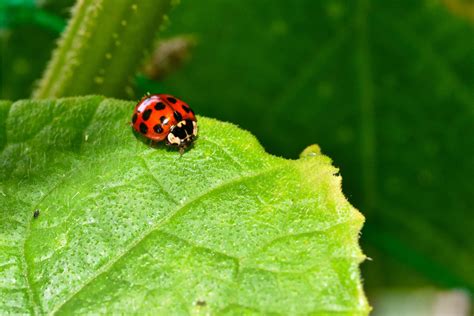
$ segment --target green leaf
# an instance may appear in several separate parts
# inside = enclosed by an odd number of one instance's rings
[[[0,314],[33,313],[69,313],[226,314],[262,314],[367,315],[369,310],[361,285],[358,265],[364,258],[358,245],[358,237],[364,218],[341,194],[341,179],[329,158],[321,154],[317,146],[308,147],[299,160],[287,160],[267,154],[252,135],[231,124],[199,116],[199,136],[194,146],[183,155],[163,147],[153,148],[137,139],[128,126],[134,103],[91,96],[56,100],[0,102]],[[33,215],[36,209],[40,212],[36,219]]]
[[[473,22],[463,16],[472,12],[467,1],[457,0],[434,1],[304,0],[295,1],[211,0],[183,0],[180,6],[170,17],[171,23],[166,36],[194,32],[199,44],[194,50],[193,62],[164,82],[146,87],[147,91],[164,91],[190,99],[202,114],[235,122],[254,133],[270,153],[294,158],[309,143],[317,142],[343,171],[345,191],[355,205],[364,210],[367,217],[363,239],[371,247],[366,249],[368,256],[375,260],[365,264],[367,285],[375,287],[436,284],[444,286],[474,288],[474,238],[471,221],[474,202],[474,163],[474,67]]]
[[[141,65],[144,54],[153,46],[155,37],[171,6],[172,0],[125,0],[121,1],[109,0],[86,0],[77,2],[67,28],[62,37],[50,63],[34,94],[34,98],[42,98],[79,95],[91,93],[99,93],[111,96],[124,96],[131,89],[130,84],[138,67]]]
[[[59,33],[64,27],[66,23],[65,18],[69,16],[71,6],[74,0],[48,0],[44,1],[26,0],[5,0],[0,2],[0,59],[2,63],[0,70],[0,99],[11,99],[15,100],[30,97],[34,82],[40,77],[50,56]]]

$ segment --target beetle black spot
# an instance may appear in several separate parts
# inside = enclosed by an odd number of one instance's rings
[[[154,131],[159,134],[163,132],[163,128],[162,128],[161,124],[156,124],[153,128]]]
[[[164,123],[166,119],[166,117],[165,116],[161,116],[160,119],[161,123]]]
[[[182,117],[180,113],[176,111],[175,110],[173,114],[175,118],[179,123],[182,119]]]
[[[147,125],[142,122],[139,127],[140,131],[142,134],[146,134],[148,130],[148,129]]]
[[[185,131],[184,128],[181,128],[176,126],[172,131],[171,133],[176,137],[180,138],[181,139],[185,139],[186,137],[187,136]]]
[[[132,123],[135,124],[135,121],[136,123],[138,117],[137,113],[135,113],[132,118]]]
[[[186,122],[186,125],[184,125],[184,129],[185,129],[187,134],[190,135],[194,134],[193,133],[194,128],[192,120],[188,119],[184,122]]]
[[[178,101],[176,99],[172,97],[168,97],[167,100],[172,103],[174,104]]]
[[[154,108],[156,109],[154,110],[163,110],[165,108],[165,104],[162,102],[157,102],[159,103],[155,104]]]
[[[144,121],[146,121],[150,118],[152,111],[152,109],[148,109],[144,111],[142,117]]]
[[[183,104],[182,106],[183,110],[187,113],[189,113],[191,109],[186,105]]]

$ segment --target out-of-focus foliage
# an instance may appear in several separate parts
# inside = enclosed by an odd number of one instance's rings
[[[21,0],[1,0],[0,6],[0,99],[16,99],[29,97],[31,93],[36,80],[40,78],[55,46],[55,41],[64,27],[69,16],[69,8],[75,0],[47,1]]]

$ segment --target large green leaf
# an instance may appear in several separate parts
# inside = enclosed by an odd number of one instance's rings
[[[161,83],[144,87],[144,91],[166,91],[190,99],[201,113],[237,123],[256,134],[268,152],[293,157],[308,143],[318,142],[334,159],[345,175],[345,188],[354,204],[367,211],[367,233],[362,235],[371,250],[368,255],[375,260],[367,264],[367,283],[374,286],[426,284],[435,282],[440,285],[474,287],[474,238],[471,221],[474,198],[474,136],[474,29],[467,19],[448,10],[442,2],[405,0],[390,1],[302,0],[295,1],[249,0],[183,0],[179,9],[172,14],[168,35],[193,32],[199,40],[192,62],[180,72]],[[428,281],[414,276],[413,267]],[[445,1],[462,6],[462,0]]]
[[[0,4],[0,59],[1,63],[0,72],[0,99],[15,99],[26,98],[30,96],[34,85],[34,81],[38,79],[43,71],[54,47],[55,41],[65,24],[74,0],[46,0],[42,1],[30,0],[2,0]]]
[[[0,102],[0,314],[33,313],[111,313],[182,314],[215,313],[226,314],[259,313],[333,315],[366,315],[369,309],[361,285],[358,265],[364,258],[358,245],[358,236],[364,217],[345,200],[341,190],[341,179],[329,158],[319,153],[317,146],[309,147],[298,160],[287,160],[267,154],[252,135],[230,124],[199,116],[200,135],[194,146],[183,155],[163,147],[153,148],[138,140],[132,132],[129,123],[133,103],[92,96],[57,100]],[[36,209],[41,213],[36,219],[33,215]]]

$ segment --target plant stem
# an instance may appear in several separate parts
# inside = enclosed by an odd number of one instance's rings
[[[170,0],[78,0],[73,10],[72,17],[46,70],[36,90],[33,94],[33,98],[51,98],[67,96],[90,94],[100,94],[113,97],[124,97],[131,92],[131,83],[137,69],[141,65],[144,56],[152,47],[154,39],[174,1]]]

